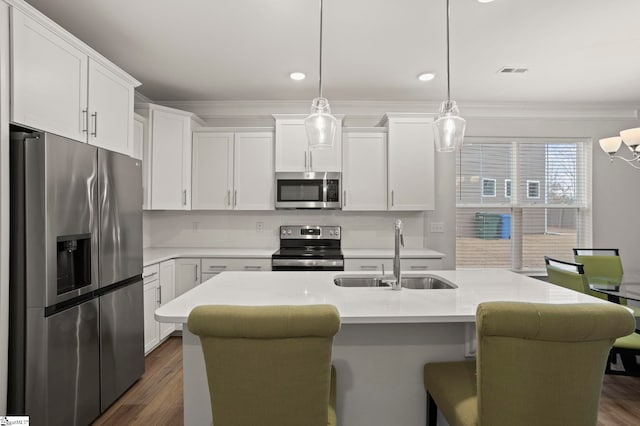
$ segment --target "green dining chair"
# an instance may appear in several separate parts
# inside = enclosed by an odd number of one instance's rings
[[[340,329],[340,318],[337,309],[330,305],[285,306],[241,306],[209,305],[194,308],[188,318],[188,329],[200,338],[206,367],[214,426],[297,426],[301,425],[324,426],[336,424],[335,400],[335,371],[331,365],[331,358],[333,337]]]
[[[581,263],[584,267],[584,271],[587,282],[594,284],[613,284],[618,285],[622,282],[623,274],[623,268],[618,249],[578,248],[573,248],[574,258],[577,263]],[[628,304],[626,299],[621,298],[619,303],[627,306],[633,310],[636,317],[640,317],[640,308]],[[596,293],[590,290],[589,294]],[[602,297],[601,294],[595,297]]]
[[[556,259],[545,256],[545,263],[549,282],[575,291],[592,295],[607,300],[606,295],[589,289],[588,283],[585,277],[584,267],[582,264],[569,262]],[[640,334],[635,333],[616,339],[610,352],[610,356],[606,368],[606,373],[609,374],[640,376],[640,364],[637,362],[636,355],[640,356]],[[618,357],[623,367],[619,367]]]
[[[516,426],[561,425],[596,426],[604,368],[609,350],[615,339],[629,334],[635,328],[635,321],[627,308],[614,304],[597,303],[575,304],[546,304],[515,302],[487,302],[479,305],[476,312],[477,358],[473,361],[427,363],[424,368],[424,383],[427,394],[427,426],[436,426],[437,410],[441,411],[450,426],[485,425],[505,425]]]

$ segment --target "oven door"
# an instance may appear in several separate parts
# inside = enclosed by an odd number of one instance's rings
[[[272,258],[272,271],[344,271],[344,259],[288,259]]]

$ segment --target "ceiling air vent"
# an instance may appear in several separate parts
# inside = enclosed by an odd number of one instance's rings
[[[505,66],[498,70],[498,73],[515,74],[519,74],[526,73],[529,69],[524,67],[519,67]]]

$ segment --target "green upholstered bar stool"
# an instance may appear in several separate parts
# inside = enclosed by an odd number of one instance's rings
[[[572,426],[596,425],[604,368],[610,348],[616,338],[627,335],[633,331],[635,322],[630,312],[624,307],[613,304],[544,304],[517,302],[487,302],[479,305],[476,313],[477,361],[434,363],[425,364],[424,381],[427,394],[427,425],[436,426],[437,410],[441,410],[449,425]]]
[[[331,365],[331,358],[333,338],[340,328],[340,318],[337,309],[330,305],[284,306],[236,306],[210,305],[194,307],[188,318],[188,329],[200,338],[206,366],[211,402],[213,422],[214,426],[323,426],[336,424],[335,403],[335,372]]]
[[[585,274],[585,270],[582,264],[563,261],[545,256],[545,263],[549,282],[575,291],[589,294],[606,300],[606,294],[595,292],[590,290]],[[627,336],[618,338],[614,343],[610,353],[610,358],[606,368],[606,374],[612,374],[640,376],[640,365],[636,360],[636,355],[640,355],[640,334],[634,332]],[[616,368],[618,357],[619,356],[623,366],[623,369]]]

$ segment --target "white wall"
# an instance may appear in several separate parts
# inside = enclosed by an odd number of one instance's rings
[[[232,212],[216,211],[197,211],[185,212],[157,211],[145,213],[150,219],[151,245],[155,247],[219,247],[223,248],[248,247],[277,249],[279,242],[279,225],[342,225],[342,245],[346,248],[392,248],[394,243],[394,221],[398,218],[403,221],[404,228],[405,248],[422,248],[424,243],[424,230],[425,214],[421,212],[403,213],[386,213],[344,212],[338,211],[280,210],[264,212],[236,211]],[[257,230],[257,223],[262,223],[263,231]]]

